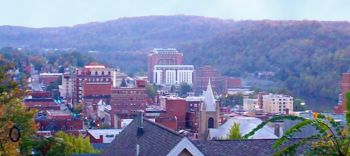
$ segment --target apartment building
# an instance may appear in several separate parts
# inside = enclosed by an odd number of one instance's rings
[[[267,113],[277,114],[278,113],[283,113],[287,110],[285,109],[289,109],[289,111],[293,111],[293,97],[289,96],[290,95],[276,94],[271,94],[270,92],[270,94],[262,96],[263,100],[263,111]]]

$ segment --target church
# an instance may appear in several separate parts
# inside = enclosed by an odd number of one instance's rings
[[[199,115],[199,129],[198,133],[200,141],[201,140],[206,140],[208,136],[209,132],[209,128],[218,128],[219,126],[220,105],[219,103],[214,97],[210,81],[210,78],[209,81],[206,91],[203,91],[204,101],[202,101],[200,110]]]

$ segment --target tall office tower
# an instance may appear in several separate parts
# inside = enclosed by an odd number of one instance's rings
[[[172,48],[163,49],[161,48],[155,48],[153,51],[148,54],[148,78],[150,82],[153,82],[154,78],[153,77],[153,70],[155,65],[182,65],[182,60],[183,54],[178,52],[176,49]]]

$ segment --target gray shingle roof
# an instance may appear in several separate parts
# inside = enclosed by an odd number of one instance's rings
[[[131,155],[136,155],[136,145],[139,144],[140,148],[140,156],[151,156],[149,155],[155,156],[159,155],[161,156],[166,155],[182,140],[184,136],[166,127],[148,120],[144,119],[143,125],[143,129],[144,133],[139,137],[137,135],[137,119],[135,119],[117,136],[112,143],[104,149],[101,155],[106,156],[111,155],[109,156],[113,156],[124,155],[122,156]]]
[[[219,140],[203,141],[195,140],[197,141],[192,141],[195,145],[204,155],[209,156],[239,156],[266,155],[274,155],[272,154],[276,152],[279,150],[275,150],[274,151],[273,146],[277,140],[278,139],[250,139],[246,140]],[[304,150],[310,146],[306,145],[301,147],[297,150],[297,155],[302,154]],[[302,139],[292,139],[287,143],[290,144],[295,143],[301,140]],[[279,149],[281,149],[287,145],[284,145],[284,146]]]

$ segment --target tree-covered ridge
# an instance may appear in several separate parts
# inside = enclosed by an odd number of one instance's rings
[[[281,87],[286,87],[292,90],[300,90],[301,92],[335,98],[340,91],[340,87],[341,73],[347,72],[350,67],[350,32],[348,28],[331,26],[327,22],[309,21],[263,21],[257,24],[232,30],[213,37],[203,42],[199,42],[191,44],[184,44],[177,49],[185,54],[184,62],[193,64],[197,67],[209,64],[215,67],[223,70],[224,74],[232,76],[242,76],[249,72],[264,71],[274,71],[276,74],[276,80],[283,83]]]
[[[36,29],[32,28],[5,26],[0,27],[0,45],[5,46],[13,46],[26,45],[43,47],[48,48],[77,48],[81,50],[117,51],[138,51],[156,47],[161,47],[175,45],[180,42],[190,42],[196,40],[201,40],[220,32],[224,32],[235,26],[235,22],[232,20],[225,20],[213,18],[208,18],[195,16],[174,15],[176,16],[150,16],[144,17],[122,18],[116,20],[104,22],[97,22],[78,25],[71,27],[45,28]],[[240,23],[236,25],[239,26],[252,22],[252,20]]]

